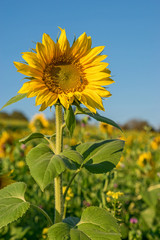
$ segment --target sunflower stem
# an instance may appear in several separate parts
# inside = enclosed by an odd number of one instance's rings
[[[62,186],[62,174],[59,175],[59,176],[54,179],[54,183],[55,197],[55,214],[54,223],[57,223],[62,221],[63,211],[63,203]],[[61,152],[62,152],[63,146],[63,134],[62,130],[63,118],[62,109],[62,105],[58,104],[55,105],[56,117],[56,146],[55,153],[58,154]]]

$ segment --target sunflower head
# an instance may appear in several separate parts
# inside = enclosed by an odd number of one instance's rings
[[[102,99],[111,95],[109,91],[104,87],[110,84],[114,81],[110,77],[110,71],[107,69],[108,63],[102,62],[107,56],[101,54],[105,46],[91,48],[91,37],[88,37],[84,32],[70,47],[70,45],[67,39],[65,29],[60,28],[61,32],[59,39],[56,43],[50,38],[50,36],[44,33],[42,39],[42,43],[37,43],[36,48],[34,52],[25,52],[22,56],[26,63],[13,62],[20,73],[29,76],[29,81],[24,83],[22,87],[19,91],[19,93],[26,93],[28,98],[36,96],[36,105],[41,105],[40,110],[42,111],[48,107],[54,105],[58,101],[62,104],[64,108],[68,109],[70,105],[75,102],[84,104],[91,112],[96,112],[96,109],[104,110]]]

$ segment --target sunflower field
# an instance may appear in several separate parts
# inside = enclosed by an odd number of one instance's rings
[[[96,124],[90,123],[90,118],[86,116],[77,120],[77,126],[71,138],[65,128],[64,133],[64,149],[68,147],[81,143],[117,138],[125,141],[125,147],[118,165],[111,171],[105,174],[92,174],[84,169],[75,178],[68,190],[64,207],[64,217],[71,216],[80,217],[82,211],[91,206],[101,207],[108,210],[116,219],[120,227],[120,231],[123,239],[134,240],[160,240],[160,134],[147,127],[140,131],[132,130],[124,130],[123,132],[111,126],[104,123]],[[29,173],[29,169],[25,159],[26,154],[35,146],[39,143],[39,139],[34,139],[24,144],[20,140],[30,133],[37,132],[47,135],[51,135],[55,126],[54,121],[47,120],[43,114],[38,114],[33,117],[31,121],[9,120],[0,120],[0,190],[15,182],[23,182],[27,183],[27,189],[25,195],[26,200],[30,199],[33,205],[38,205],[41,210],[45,209],[48,214],[54,212],[54,197],[53,184],[48,185],[43,192]],[[37,209],[32,208],[27,211],[23,217],[0,229],[0,240],[40,240],[47,239],[47,222],[43,215],[41,215]],[[68,182],[72,177],[72,172],[66,169],[63,174],[63,192],[65,192]],[[50,214],[51,218],[53,214]]]

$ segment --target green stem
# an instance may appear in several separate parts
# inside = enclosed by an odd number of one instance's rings
[[[77,169],[76,171],[69,182],[64,193],[63,198],[65,200],[68,190],[72,182],[78,173],[80,172],[81,168]]]
[[[63,203],[62,186],[62,174],[59,175],[59,176],[54,179],[55,197],[55,216],[54,223],[56,223],[61,222],[63,215]],[[62,139],[62,128],[63,120],[62,109],[62,105],[58,104],[57,103],[55,107],[56,115],[56,147],[55,152],[56,154],[60,154],[60,151],[61,153],[63,148]]]
[[[116,217],[116,202],[117,202],[115,198],[114,200],[114,217]]]
[[[43,138],[47,141],[48,141],[49,145],[53,152],[55,152],[55,148],[54,145],[52,141],[46,137]]]
[[[53,225],[53,223],[50,217],[49,216],[44,210],[37,206],[33,204],[31,204],[31,207],[35,208],[37,210],[44,216],[45,216],[46,220],[47,218],[48,224],[49,227]]]

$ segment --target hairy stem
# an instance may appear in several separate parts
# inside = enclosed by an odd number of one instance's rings
[[[63,214],[63,203],[62,186],[62,174],[59,175],[59,176],[55,178],[54,182],[55,196],[55,216],[54,223],[56,223],[61,222]],[[63,147],[62,140],[63,140],[62,133],[63,115],[62,114],[62,107],[60,104],[56,104],[55,108],[56,114],[56,146],[55,153],[58,154],[61,152],[62,152]]]

